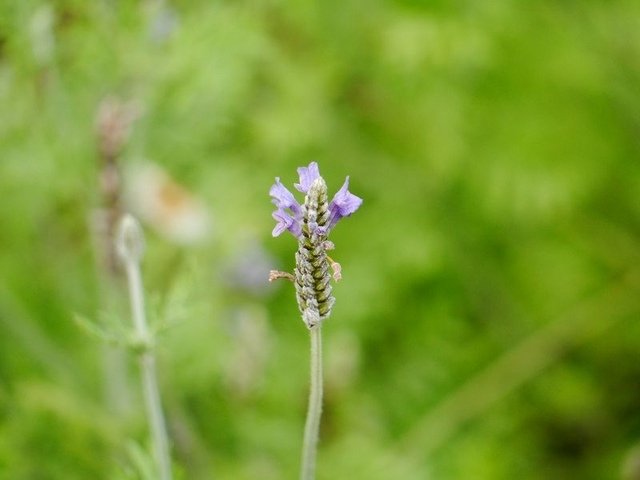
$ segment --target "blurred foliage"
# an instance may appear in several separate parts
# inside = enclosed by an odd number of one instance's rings
[[[361,210],[331,233],[345,279],[335,287],[336,307],[325,328],[326,390],[318,479],[640,479],[640,324],[640,4],[636,0],[515,2],[511,1],[255,1],[0,0],[0,367],[0,477],[14,479],[142,478],[132,472],[148,468],[147,443],[134,359],[128,356],[120,406],[104,396],[109,349],[73,322],[75,314],[120,328],[129,321],[122,288],[102,273],[90,220],[101,203],[95,119],[100,102],[110,94],[136,104],[141,112],[119,161],[123,167],[149,158],[205,202],[211,212],[214,233],[204,244],[177,246],[149,226],[145,278],[151,316],[159,326],[158,351],[162,389],[180,478],[277,479],[296,478],[306,402],[308,340],[289,284],[261,286],[251,266],[293,267],[294,239],[272,239],[268,189],[276,175],[291,185],[297,167],[316,159],[333,191],[350,175],[352,191],[366,200]]]

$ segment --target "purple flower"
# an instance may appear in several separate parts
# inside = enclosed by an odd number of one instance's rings
[[[329,229],[331,229],[341,218],[349,216],[355,212],[359,208],[363,201],[362,199],[354,195],[348,191],[349,180],[349,176],[347,176],[342,188],[337,192],[329,205],[330,216],[329,221]]]
[[[279,177],[276,177],[276,182],[271,188],[269,192],[273,202],[278,209],[271,214],[277,223],[272,233],[274,237],[279,235],[286,230],[290,231],[295,237],[300,238],[302,234],[303,213],[302,208],[293,195],[280,181]],[[328,207],[329,211],[329,223],[321,233],[325,236],[335,226],[340,219],[351,215],[359,208],[363,200],[348,191],[349,177],[347,177],[342,187],[335,195]],[[301,192],[307,194],[312,184],[317,178],[321,178],[317,162],[311,162],[308,167],[301,167],[297,169],[299,177],[299,183],[294,184],[295,188]]]
[[[269,193],[272,198],[272,203],[274,203],[278,209],[289,209],[296,215],[301,213],[301,207],[293,195],[280,181],[279,177],[276,177],[276,183],[271,188]]]
[[[308,167],[301,167],[297,169],[298,175],[299,173],[300,183],[298,184],[294,184],[295,188],[299,191],[306,194],[314,180],[315,180],[320,176],[318,164],[315,162],[311,162]]]
[[[272,217],[277,221],[277,223],[272,233],[274,237],[279,235],[286,230],[289,230],[294,236],[299,237],[301,232],[302,208],[293,195],[280,181],[277,176],[276,182],[271,188],[269,193],[272,198],[272,203],[276,204],[277,210],[272,213]]]
[[[301,225],[300,220],[298,220],[293,217],[284,210],[279,208],[279,209],[273,212],[272,217],[278,222],[271,233],[274,237],[278,236],[286,230],[289,230],[294,236],[299,237],[301,234]]]

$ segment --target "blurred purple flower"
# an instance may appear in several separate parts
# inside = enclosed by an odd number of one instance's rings
[[[279,235],[286,230],[290,231],[297,238],[301,238],[303,215],[302,208],[290,191],[280,182],[280,178],[276,176],[276,182],[269,191],[272,201],[278,209],[271,214],[277,223],[272,233],[274,237]],[[363,200],[348,191],[349,177],[347,177],[342,187],[335,195],[329,205],[330,216],[326,234],[336,225],[339,220],[352,214],[359,208]],[[298,191],[306,194],[314,181],[321,177],[317,162],[311,162],[308,167],[301,167],[297,169],[299,177],[299,183],[293,184]]]
[[[224,282],[227,286],[235,291],[261,296],[273,293],[265,284],[264,279],[268,276],[270,271],[276,260],[265,250],[264,246],[252,240],[245,244],[239,244],[223,267],[218,273],[220,281]]]

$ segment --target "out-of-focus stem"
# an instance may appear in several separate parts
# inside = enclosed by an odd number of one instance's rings
[[[132,104],[110,96],[101,101],[97,110],[95,127],[98,167],[98,182],[101,206],[93,213],[91,225],[94,237],[98,263],[97,268],[101,290],[101,310],[120,313],[124,299],[121,289],[122,271],[119,267],[114,240],[119,221],[122,216],[122,183],[118,160],[129,135],[132,123],[137,114]],[[130,392],[126,366],[126,356],[121,346],[105,344],[102,349],[106,401],[111,410],[122,417],[130,412]]]
[[[172,478],[168,439],[157,380],[155,357],[152,350],[152,340],[146,320],[144,301],[144,295],[140,270],[140,262],[143,246],[142,232],[137,222],[132,216],[126,215],[121,222],[117,241],[119,253],[124,263],[127,278],[132,315],[136,336],[140,344],[138,354],[145,405],[153,442],[154,455],[157,463],[159,480],[168,480]]]

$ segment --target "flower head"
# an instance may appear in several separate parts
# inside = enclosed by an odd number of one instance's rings
[[[362,199],[348,192],[349,176],[330,203],[328,199],[326,182],[320,174],[317,163],[313,162],[307,167],[298,168],[299,182],[294,187],[305,195],[304,205],[300,205],[290,191],[276,177],[276,183],[270,188],[270,194],[277,209],[271,216],[278,222],[272,232],[275,237],[287,230],[298,238],[298,249],[296,253],[296,267],[293,275],[282,272],[271,272],[270,280],[277,278],[288,278],[295,282],[297,302],[304,322],[310,329],[317,326],[330,315],[335,301],[330,283],[332,269],[334,280],[341,278],[340,266],[327,255],[327,250],[333,249],[333,243],[327,240],[327,235],[340,219],[352,214],[362,205]]]
[[[273,236],[278,236],[287,229],[297,238],[301,238],[303,225],[303,209],[292,193],[280,182],[280,178],[276,176],[276,181],[269,191],[272,201],[278,209],[271,214],[278,223],[272,232]],[[328,206],[329,216],[329,221],[327,225],[318,227],[320,233],[326,236],[341,218],[351,215],[359,208],[363,200],[348,191],[349,177],[347,177],[342,187],[336,194]],[[294,184],[296,190],[307,195],[312,186],[317,179],[322,179],[317,162],[311,162],[308,167],[301,167],[297,169],[299,177],[299,183]]]

